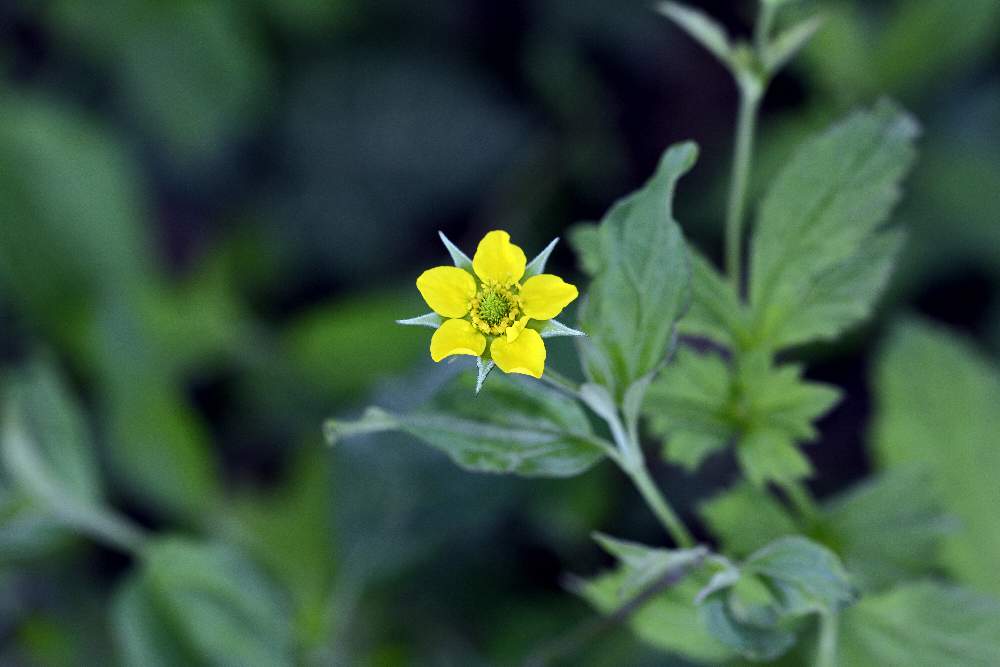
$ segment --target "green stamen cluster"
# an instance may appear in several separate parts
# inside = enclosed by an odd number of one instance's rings
[[[516,322],[520,311],[518,298],[510,289],[496,285],[483,284],[471,304],[471,316],[473,324],[486,335],[500,335]]]

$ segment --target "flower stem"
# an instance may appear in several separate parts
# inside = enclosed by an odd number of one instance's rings
[[[838,637],[839,633],[838,622],[838,615],[835,613],[824,613],[820,615],[820,632],[815,665],[817,667],[837,667],[838,661]]]
[[[752,159],[754,133],[763,90],[760,86],[740,81],[738,86],[740,98],[732,172],[726,223],[726,265],[728,276],[735,290],[739,293],[742,277],[743,224],[747,192]]]
[[[679,548],[691,548],[695,546],[695,541],[680,518],[662,495],[651,478],[645,464],[625,470],[650,508],[670,535]]]

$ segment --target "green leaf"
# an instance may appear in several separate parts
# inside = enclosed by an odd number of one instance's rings
[[[941,667],[945,665],[968,667],[994,667],[1000,654],[1000,602],[963,589],[932,582],[917,582],[904,585],[883,594],[865,597],[861,602],[844,614],[841,625],[840,657],[842,665],[906,665],[910,667]]]
[[[147,135],[163,144],[163,156],[175,164],[186,165],[218,157],[227,144],[243,137],[267,109],[272,78],[263,43],[255,33],[243,7],[226,3],[135,3],[124,0],[109,0],[104,8],[116,16],[116,30],[110,33],[100,16],[69,0],[59,0],[46,12],[53,32],[76,57],[89,67],[103,67],[108,74],[112,101],[123,108],[120,112]]]
[[[36,359],[25,367],[11,382],[5,410],[3,449],[7,470],[34,494],[45,496],[50,489],[81,502],[96,502],[101,494],[97,468],[95,446],[84,417],[64,381],[51,362]]]
[[[732,488],[714,497],[700,506],[699,513],[713,534],[720,542],[725,552],[738,557],[746,556],[773,540],[799,532],[796,522],[785,508],[770,494],[762,488],[742,481]]]
[[[794,645],[796,637],[789,624],[793,619],[812,614],[835,614],[852,602],[855,596],[846,572],[835,554],[824,547],[803,537],[791,536],[781,538],[754,552],[738,567],[731,566],[719,572],[699,595],[701,615],[709,631],[720,641],[750,660],[773,660],[786,652]]]
[[[584,368],[590,379],[609,388],[614,396],[620,399],[631,384],[662,365],[672,340],[675,324],[687,308],[690,298],[690,276],[684,240],[671,212],[673,192],[677,180],[693,166],[698,150],[693,143],[678,144],[666,151],[655,174],[643,188],[613,206],[600,225],[598,250],[596,260],[597,269],[588,294],[580,308],[581,329],[591,337],[582,344]]]
[[[295,608],[295,622],[298,638],[310,645],[316,645],[327,638],[331,620],[327,616],[335,568],[333,530],[333,493],[330,468],[326,448],[304,447],[294,458],[286,479],[272,493],[243,497],[235,503],[234,511],[241,529],[238,537],[247,550],[268,569],[290,594]]]
[[[826,505],[819,530],[825,541],[838,552],[857,585],[864,590],[881,590],[905,580],[931,574],[940,562],[940,547],[943,539],[959,527],[953,519],[944,515],[939,504],[928,490],[934,486],[931,476],[917,469],[891,470],[865,481],[832,500]]]
[[[644,412],[649,421],[650,430],[664,439],[664,457],[669,461],[682,465],[690,470],[696,469],[705,457],[725,446],[738,432],[731,416],[730,399],[732,394],[730,370],[725,361],[717,354],[699,354],[688,348],[680,348],[675,360],[650,386],[646,396]]]
[[[665,574],[669,567],[663,569],[667,561],[675,561],[678,567],[693,567],[687,576],[655,597],[629,616],[629,626],[638,639],[657,649],[712,664],[718,664],[732,657],[732,652],[710,636],[699,620],[694,600],[697,593],[708,581],[708,572],[695,567],[705,556],[704,549],[680,550],[655,549],[636,543],[600,536],[597,541],[620,561],[615,570],[590,579],[573,578],[571,588],[603,614],[611,614],[623,605],[636,589],[636,582],[652,581]]]
[[[704,337],[731,348],[742,347],[741,341],[745,335],[745,308],[736,295],[731,285],[697,249],[689,244],[688,251],[691,262],[692,300],[690,309],[677,326],[682,334]]]
[[[733,48],[724,28],[713,19],[703,12],[675,2],[660,2],[655,7],[658,12],[669,19],[728,67],[732,67],[733,59]]]
[[[10,478],[11,488],[5,490],[9,520],[4,522],[0,537],[15,553],[22,549],[43,548],[56,537],[53,522],[74,531],[103,537],[116,541],[126,549],[136,545],[142,539],[129,525],[125,524],[102,502],[94,446],[81,412],[53,367],[41,360],[34,362],[14,378],[3,407],[3,425],[0,434],[0,454],[5,475]]]
[[[963,339],[926,324],[913,321],[899,327],[881,354],[875,376],[877,415],[874,430],[874,450],[881,467],[892,469],[902,465],[922,466],[931,473],[931,484],[926,493],[936,495],[947,512],[958,518],[962,528],[946,539],[942,555],[945,566],[962,581],[992,594],[1000,594],[1000,569],[996,568],[995,555],[1000,553],[1000,525],[995,519],[995,510],[1000,504],[1000,411],[996,406],[1000,390],[1000,369]]]
[[[803,145],[780,172],[762,202],[751,247],[750,298],[752,322],[751,346],[772,350],[819,339],[827,341],[868,315],[886,280],[899,244],[899,236],[883,234],[880,230],[900,196],[900,183],[913,161],[918,127],[914,119],[885,101],[870,112],[859,112]]]
[[[817,434],[812,422],[830,409],[840,396],[833,387],[801,380],[801,367],[793,365],[772,367],[766,354],[747,355],[736,372],[716,353],[701,354],[682,348],[674,362],[650,385],[644,408],[652,432],[664,438],[664,458],[693,470],[709,455],[732,441],[736,442],[739,459],[749,477],[756,483],[797,479],[811,473],[809,462],[797,449],[796,443],[813,440]]]
[[[749,481],[759,486],[763,486],[770,481],[784,482],[797,480],[811,475],[813,471],[811,464],[798,448],[788,433],[778,429],[765,428],[752,430],[742,438],[737,449],[737,455],[743,471]]]
[[[208,666],[208,662],[193,654],[191,649],[184,645],[157,605],[147,577],[132,573],[113,596],[111,606],[111,621],[119,659],[124,667],[171,667],[182,664],[197,667]]]
[[[410,414],[390,414],[379,409],[371,410],[358,422],[329,421],[326,428],[329,442],[357,434],[389,430],[403,430],[447,454],[459,466],[476,472],[511,473],[528,476],[566,477],[582,473],[598,462],[604,453],[582,408],[573,400],[536,382],[501,376],[487,382],[478,395],[474,393],[474,378],[463,373],[444,388],[427,407]]]
[[[149,655],[161,655],[164,646],[169,649],[167,664],[179,653],[189,654],[202,664],[222,666],[235,665],[267,667],[294,664],[292,635],[286,603],[281,593],[253,562],[231,546],[219,544],[207,544],[171,537],[149,544],[138,579],[131,579],[119,594],[115,617],[117,634],[124,657],[137,659]]]
[[[763,59],[765,69],[772,74],[781,70],[808,43],[823,24],[823,17],[817,16],[802,21],[779,34],[766,48]]]
[[[667,549],[651,548],[642,544],[610,537],[596,532],[593,537],[603,549],[616,558],[628,573],[618,593],[623,602],[640,593],[659,579],[672,572],[682,573],[700,566],[708,554],[708,550],[703,547],[688,549]]]

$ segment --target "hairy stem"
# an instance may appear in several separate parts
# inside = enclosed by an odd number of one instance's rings
[[[748,185],[752,159],[754,133],[762,95],[760,89],[750,84],[741,82],[739,86],[740,98],[731,181],[726,222],[726,267],[729,278],[738,295],[741,291],[743,240],[743,225]]]
[[[838,615],[835,613],[825,613],[820,616],[820,632],[815,663],[816,667],[837,667],[838,661],[837,653],[839,629],[838,624]]]
[[[695,542],[689,531],[676,513],[660,492],[651,478],[645,465],[626,470],[639,492],[670,535],[679,548],[691,548],[695,546]]]

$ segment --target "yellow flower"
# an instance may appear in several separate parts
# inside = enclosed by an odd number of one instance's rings
[[[490,231],[480,243],[471,261],[441,233],[441,238],[452,257],[455,266],[440,266],[424,271],[416,281],[416,286],[433,313],[399,323],[431,326],[436,329],[430,344],[430,355],[436,363],[454,355],[470,355],[480,358],[480,384],[494,364],[506,373],[522,373],[539,379],[544,371],[546,352],[543,337],[583,334],[557,322],[554,318],[579,295],[577,288],[554,275],[543,273],[546,261],[556,242],[552,243],[529,264],[522,249],[511,243],[509,233],[502,231]]]

